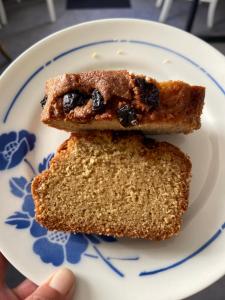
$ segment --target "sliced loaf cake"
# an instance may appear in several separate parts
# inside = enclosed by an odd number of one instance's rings
[[[161,133],[188,133],[200,128],[201,124],[200,118],[204,102],[205,88],[200,86],[193,86],[181,81],[174,81],[160,82],[142,75],[134,75],[125,70],[119,71],[93,71],[75,74],[64,74],[48,80],[45,89],[45,97],[41,103],[44,107],[41,118],[42,122],[50,126],[65,130],[73,133],[79,129],[110,130],[141,130],[156,134]]]
[[[133,133],[122,134],[109,132],[84,131],[72,135],[58,150],[51,162],[49,169],[34,178],[32,185],[32,192],[35,204],[35,218],[41,224],[51,230],[60,230],[64,231],[111,235],[118,237],[145,238],[155,240],[162,240],[170,238],[179,232],[182,221],[182,216],[188,206],[188,196],[191,171],[191,163],[188,157],[176,147],[166,142],[158,142],[144,138],[141,134]]]

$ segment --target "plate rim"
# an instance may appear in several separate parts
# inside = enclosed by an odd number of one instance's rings
[[[195,35],[179,28],[166,24],[158,22],[145,19],[135,18],[103,18],[105,19],[100,19],[84,22],[78,24],[72,25],[62,29],[56,31],[56,32],[52,33],[41,39],[29,47],[18,56],[3,72],[0,76],[0,82],[1,82],[8,71],[12,69],[17,62],[22,58],[24,57],[31,51],[37,47],[41,45],[47,41],[53,39],[59,35],[59,34],[63,34],[68,31],[72,30],[72,29],[86,26],[98,23],[106,23],[110,22],[114,23],[121,22],[131,22],[142,23],[151,24],[155,26],[167,28],[171,29],[186,35],[187,36],[201,43],[205,46],[210,48],[218,55],[222,58],[224,59],[224,55],[218,50],[214,47]]]

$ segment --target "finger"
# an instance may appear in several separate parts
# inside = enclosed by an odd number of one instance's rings
[[[65,300],[69,300],[74,299],[73,297],[75,293],[75,284],[72,289],[70,291],[65,298]]]
[[[0,299],[3,300],[3,299],[6,300],[18,300],[18,297],[6,286],[2,286],[0,289]]]
[[[30,281],[31,280],[26,279],[19,285],[15,288],[13,290],[14,294],[20,299],[24,299],[33,293],[38,287],[37,285]]]
[[[4,283],[5,279],[5,275],[8,263],[6,259],[3,255],[4,254],[0,253],[0,286]]]
[[[38,288],[33,294],[26,298],[26,300],[36,300],[34,299],[43,300],[47,299],[50,300],[65,300],[70,294],[74,287],[75,283],[75,278],[73,273],[68,269],[65,268],[58,271],[54,274],[53,275],[48,282]],[[72,296],[71,295],[68,300],[72,300]]]

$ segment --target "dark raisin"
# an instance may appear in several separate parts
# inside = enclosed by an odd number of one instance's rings
[[[159,96],[159,90],[156,86],[156,85],[152,83],[148,83],[144,78],[136,78],[135,82],[138,86],[140,90],[141,100],[153,109],[157,108],[158,107],[160,103]]]
[[[137,116],[135,111],[134,108],[133,108],[126,104],[117,110],[117,115],[120,122],[122,126],[127,127],[133,125],[131,126],[137,125]]]
[[[92,99],[93,105],[92,107],[93,111],[99,112],[103,112],[105,108],[104,99],[100,92],[96,89],[94,89],[92,93]]]
[[[47,101],[47,96],[45,95],[44,97],[40,102],[42,108],[44,108],[45,105]]]
[[[65,94],[63,98],[63,109],[65,113],[67,113],[71,111],[73,109],[78,106],[82,106],[86,104],[88,100],[88,96],[82,93],[77,90],[76,90],[70,93]]]
[[[146,80],[143,78],[136,78],[135,81],[136,85],[140,88],[141,91],[145,89],[146,84]]]

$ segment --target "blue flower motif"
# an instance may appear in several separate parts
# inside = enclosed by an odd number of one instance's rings
[[[47,234],[48,230],[44,227],[43,227],[33,219],[33,221],[30,228],[30,232],[32,236],[36,238],[45,236]]]
[[[81,256],[88,247],[88,242],[85,238],[83,234],[72,234],[63,232],[55,231],[48,231],[44,236],[36,240],[33,246],[33,249],[36,254],[38,254],[45,263],[51,263],[55,266],[59,266],[63,263],[65,259],[70,263],[74,264],[80,262]]]
[[[24,201],[22,206],[22,210],[25,212],[26,212],[31,216],[29,217],[34,217],[35,214],[34,209],[34,202],[31,194],[27,194],[24,198]]]
[[[29,217],[26,213],[18,212],[18,211],[14,213],[14,214],[7,218],[6,222],[5,223],[10,225],[14,225],[16,229],[24,229],[29,227],[31,223]]]
[[[49,167],[50,162],[52,158],[54,155],[53,153],[50,153],[47,157],[43,159],[43,160],[39,165],[38,170],[40,173]]]
[[[4,170],[12,168],[19,164],[24,158],[28,152],[32,150],[34,147],[35,142],[36,138],[34,134],[32,134],[25,130],[20,130],[22,131],[16,132],[14,131],[0,135],[0,170]]]
[[[74,264],[79,262],[82,254],[86,251],[89,243],[97,244],[103,241],[113,242],[117,240],[112,237],[107,237],[103,236],[99,237],[98,236],[81,234],[81,233],[76,234],[72,234],[64,232],[54,231],[48,231],[40,225],[34,220],[32,225],[30,231],[33,236],[38,238],[34,243],[33,248],[34,252],[39,255],[42,261],[46,263],[51,263],[55,266],[59,266],[66,260],[70,263]]]
[[[14,177],[10,180],[9,185],[10,183],[11,192],[16,196],[23,199],[23,203],[22,208],[23,212],[27,213],[30,217],[34,217],[34,204],[31,193],[31,182],[29,182],[23,177]]]

